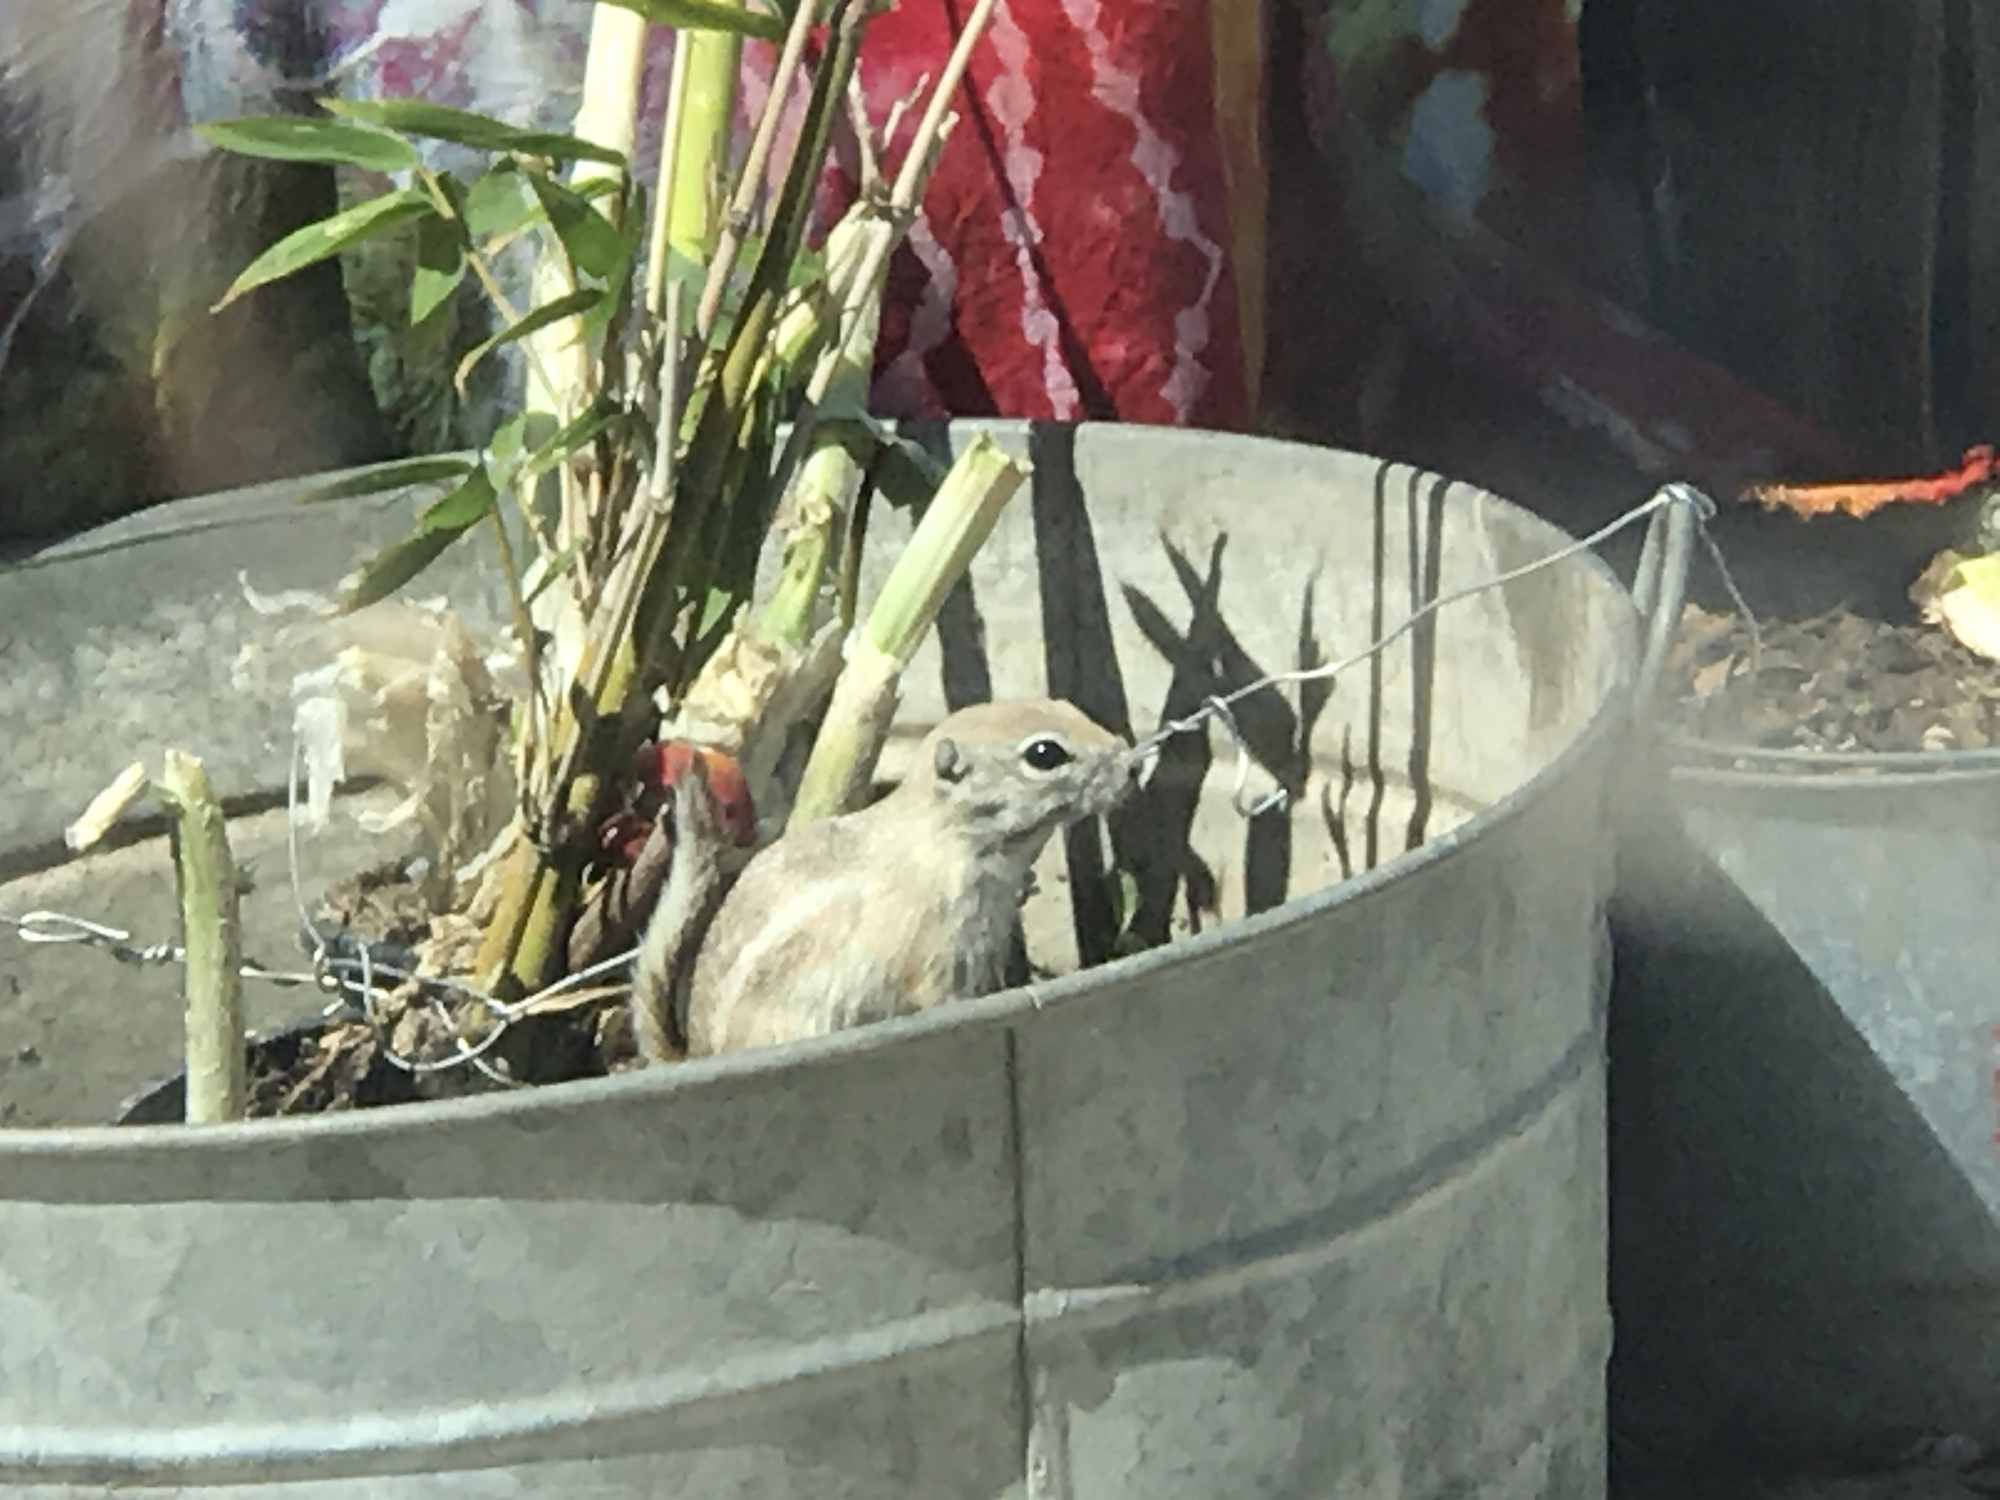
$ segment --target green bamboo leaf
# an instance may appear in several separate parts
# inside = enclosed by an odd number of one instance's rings
[[[267,159],[349,165],[376,172],[393,173],[415,167],[420,160],[414,147],[398,136],[365,126],[326,119],[292,116],[252,117],[194,125],[195,132],[212,144],[237,154]]]
[[[841,444],[860,468],[869,473],[879,494],[898,509],[919,508],[929,503],[949,471],[945,464],[918,444],[861,410],[836,401],[823,405],[819,413],[819,429]]]
[[[458,533],[417,534],[397,542],[384,549],[350,580],[338,606],[338,613],[352,613],[388,597],[420,575],[451,545]]]
[[[477,240],[489,240],[513,234],[538,216],[541,206],[528,189],[524,174],[512,157],[505,157],[473,182],[467,196],[465,215],[468,229]]]
[[[464,532],[484,518],[492,509],[498,496],[484,472],[474,472],[454,491],[430,507],[421,515],[416,532],[379,552],[347,584],[340,603],[340,612],[349,613],[390,596],[421,574]]]
[[[484,468],[496,489],[505,492],[522,473],[528,461],[550,441],[556,430],[555,418],[550,413],[522,411],[501,426],[487,445]]]
[[[577,271],[607,281],[614,279],[628,254],[626,242],[617,227],[580,195],[541,172],[530,171],[526,175],[531,189],[556,232]]]
[[[1132,872],[1120,865],[1105,877],[1111,898],[1114,935],[1110,951],[1111,958],[1122,958],[1144,951],[1151,945],[1135,926],[1142,904],[1140,887]]]
[[[473,148],[571,160],[592,160],[622,168],[627,164],[624,154],[570,135],[522,129],[490,117],[420,100],[349,101],[328,99],[324,107],[343,117],[417,136],[443,140]]]
[[[465,392],[465,383],[471,372],[488,354],[505,344],[516,341],[562,320],[593,309],[606,294],[597,289],[585,289],[565,295],[528,313],[507,328],[485,340],[463,358],[454,374],[454,383],[462,397]]]
[[[1130,870],[1120,866],[1107,873],[1104,878],[1111,909],[1113,932],[1122,937],[1129,929],[1138,912],[1140,901],[1140,893],[1137,880]]]
[[[445,303],[463,280],[467,269],[461,225],[435,216],[422,221],[418,228],[417,258],[411,284],[410,323],[414,327],[424,322]]]
[[[299,504],[318,503],[365,496],[423,484],[462,479],[473,472],[473,465],[459,459],[441,458],[418,458],[377,465],[307,489],[298,496]]]
[[[787,289],[798,289],[826,279],[827,263],[824,252],[803,247],[794,258],[788,277]]]
[[[497,492],[487,475],[482,471],[469,475],[463,484],[425,510],[419,517],[418,530],[423,535],[456,534],[481,520],[497,501]]]
[[[608,0],[608,2],[636,12],[654,24],[685,30],[715,30],[768,41],[781,41],[784,35],[784,22],[774,16],[708,0]]]
[[[690,642],[683,680],[690,680],[725,639],[738,614],[754,593],[758,561],[777,507],[779,488],[772,473],[778,406],[775,394],[767,388],[759,394],[740,448],[728,467],[727,503],[709,516],[707,544],[712,547],[706,582],[706,594]]]
[[[504,489],[521,462],[526,445],[526,434],[529,415],[524,410],[502,424],[494,433],[487,445],[484,457],[486,472],[497,489]]]
[[[568,423],[546,441],[534,449],[522,466],[518,478],[531,480],[552,469],[589,445],[621,415],[594,404]]]
[[[685,255],[679,251],[669,248],[667,254],[666,278],[668,285],[679,287],[696,299],[705,288],[708,272],[704,264]]]
[[[238,277],[211,310],[217,313],[251,290],[294,273],[333,256],[349,246],[369,238],[411,218],[434,213],[433,205],[423,193],[414,189],[403,189],[369,200],[292,233],[258,256]]]
[[[582,319],[582,337],[593,341],[606,329],[612,318],[626,303],[626,295],[647,228],[646,196],[643,188],[635,184],[619,229],[622,243],[620,257],[613,273],[607,280],[605,300]],[[670,263],[674,255],[670,248],[669,253]]]

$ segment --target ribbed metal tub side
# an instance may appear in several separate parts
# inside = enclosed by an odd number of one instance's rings
[[[1217,1496],[1602,1497],[1606,1316],[1602,1050],[1611,854],[1603,786],[1624,745],[1636,612],[1607,569],[1585,556],[1455,605],[1308,704],[1251,701],[1238,716],[1261,759],[1301,775],[1291,811],[1248,825],[1231,810],[1228,742],[1179,741],[1149,820],[1189,831],[1194,859],[1168,876],[1206,884],[1229,920],[1118,963],[820,1042],[484,1100],[239,1126],[51,1129],[0,1134],[0,1494],[56,1496],[129,1481],[210,1494],[514,1494],[1210,1500]],[[986,429],[1035,459],[1034,494],[1007,516],[910,677],[894,756],[957,701],[1057,691],[1117,728],[1147,729],[1250,675],[1345,656],[1425,598],[1549,554],[1567,538],[1504,500],[1355,455],[1206,433],[957,425],[940,445]],[[95,572],[0,575],[0,610],[75,593],[89,642],[37,626],[23,677],[161,635],[144,587],[220,598],[251,550],[265,590],[312,581],[338,527],[393,531],[397,517],[267,521],[233,532],[214,501],[220,529],[76,555]],[[15,749],[44,806],[8,806],[11,848],[38,849],[75,783],[91,790],[136,751],[75,724],[61,765]],[[268,787],[282,704],[229,702],[208,722],[226,792]],[[1054,853],[1045,884],[1093,880],[1094,839]],[[255,623],[215,608],[206,649],[227,659]],[[877,527],[872,577],[891,561],[902,526]]]

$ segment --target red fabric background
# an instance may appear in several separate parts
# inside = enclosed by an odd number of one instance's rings
[[[1003,0],[955,103],[961,116],[924,201],[923,222],[895,260],[882,337],[875,402],[885,415],[1092,418],[1233,428],[1249,420],[1236,284],[1230,264],[1229,195],[1215,114],[1209,0]],[[875,120],[925,73],[937,76],[968,0],[907,2],[871,23],[864,82]]]

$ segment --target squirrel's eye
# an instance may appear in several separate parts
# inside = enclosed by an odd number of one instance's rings
[[[1073,758],[1068,749],[1058,740],[1051,738],[1042,738],[1031,741],[1022,750],[1022,758],[1029,767],[1038,771],[1051,771],[1070,762]]]

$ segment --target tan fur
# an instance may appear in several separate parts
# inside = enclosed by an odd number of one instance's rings
[[[859,812],[800,825],[754,859],[719,908],[695,958],[685,1029],[691,1056],[772,1045],[905,1014],[1000,989],[1026,883],[1035,858],[1057,827],[1117,806],[1135,783],[1141,760],[1131,748],[1066,702],[1027,700],[974,706],[949,716],[922,743],[911,776],[880,802]],[[1051,772],[1032,768],[1021,756],[1025,742],[1056,739],[1074,759]]]

